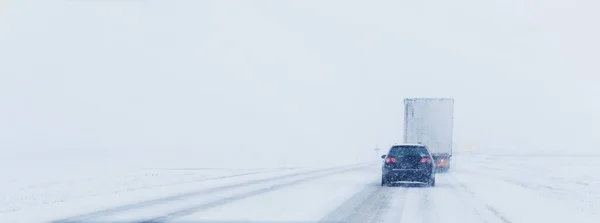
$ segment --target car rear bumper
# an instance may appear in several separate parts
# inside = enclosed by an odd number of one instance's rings
[[[383,175],[381,175],[389,181],[389,182],[402,181],[412,181],[425,182],[430,179],[432,178],[433,172],[432,170],[424,169],[388,169],[383,171]]]

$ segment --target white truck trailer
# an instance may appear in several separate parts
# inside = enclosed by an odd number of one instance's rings
[[[404,129],[404,143],[411,144],[422,144],[428,147],[432,154],[436,164],[438,171],[447,171],[450,167],[450,162],[452,157],[454,118],[454,99],[450,98],[406,98],[404,101],[405,106]]]

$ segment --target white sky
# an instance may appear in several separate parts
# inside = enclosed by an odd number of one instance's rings
[[[135,154],[223,159],[241,156],[275,162],[286,152],[288,157],[307,159],[315,154],[328,159],[346,159],[360,155],[371,155],[375,143],[384,148],[402,139],[402,100],[406,97],[454,97],[456,101],[456,141],[461,145],[475,143],[480,149],[501,150],[563,149],[574,142],[577,150],[598,150],[600,140],[595,133],[599,131],[600,59],[599,2],[594,0],[554,0],[366,1],[176,1],[94,0],[46,1],[4,0],[0,2],[0,155],[16,158],[59,156],[69,159],[89,155],[110,157]]]

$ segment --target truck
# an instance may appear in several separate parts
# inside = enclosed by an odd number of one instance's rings
[[[454,98],[405,98],[404,101],[405,112],[404,117],[404,138],[403,140],[405,144],[419,144],[427,146],[431,152],[434,159],[435,165],[438,172],[445,172],[449,170],[452,157],[453,147],[454,111]]]

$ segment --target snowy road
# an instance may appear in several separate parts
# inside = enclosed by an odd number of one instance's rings
[[[74,202],[51,206],[45,206],[14,212],[0,213],[0,221],[5,222],[47,222],[58,223],[81,222],[385,222],[453,223],[458,222],[476,223],[561,222],[597,222],[600,206],[598,180],[585,173],[593,174],[598,169],[594,162],[572,160],[562,167],[531,169],[547,160],[524,164],[517,158],[474,157],[457,157],[451,172],[437,174],[437,186],[433,188],[404,185],[389,187],[380,187],[380,166],[376,164],[363,164],[321,169],[285,171],[271,171],[249,174],[240,174],[181,185],[177,184],[155,188],[151,187],[110,198]],[[578,175],[565,173],[561,168],[576,170]]]

